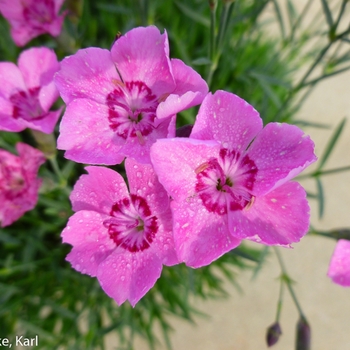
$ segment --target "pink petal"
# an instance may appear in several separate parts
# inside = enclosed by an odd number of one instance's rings
[[[0,62],[0,77],[1,81],[0,88],[0,96],[7,99],[14,93],[20,90],[27,91],[26,86],[22,76],[22,74],[18,67],[14,64],[10,62]]]
[[[198,115],[191,134],[190,138],[206,140],[215,140],[221,143],[224,148],[232,149],[243,152],[252,140],[259,132],[262,128],[262,121],[257,111],[244,100],[233,94],[223,91],[218,91],[213,95],[210,93],[206,96],[199,110]]]
[[[111,49],[111,55],[124,82],[140,81],[146,84],[156,96],[161,96],[165,94],[170,93],[175,89],[175,82],[172,75],[171,66],[169,58],[169,49],[167,33],[161,34],[155,26],[143,27],[134,28],[118,39],[116,41]]]
[[[26,4],[28,3],[28,0],[22,0],[24,1],[18,0],[1,0],[0,3],[0,11],[3,16],[9,21],[12,22],[12,20],[22,20],[23,18],[23,8],[21,4],[21,3]]]
[[[180,96],[184,94],[189,91],[199,92],[202,95],[203,99],[208,92],[208,86],[204,79],[193,69],[185,64],[184,62],[178,59],[172,59],[171,62],[172,67],[173,75],[175,79],[176,87],[172,94],[180,95]]]
[[[116,249],[107,259],[100,264],[97,277],[104,291],[120,305],[129,299],[130,304],[133,306],[153,287],[156,281],[160,276],[162,268],[162,264],[155,255],[147,253],[148,251],[141,252],[134,254],[125,251],[121,249]]]
[[[196,172],[194,171],[211,157],[218,157],[220,146],[216,141],[205,141],[183,138],[175,138],[173,139],[164,139],[158,140],[151,148],[151,160],[160,182],[165,188],[171,197],[178,200],[185,200],[195,194]]]
[[[54,37],[55,37],[59,36],[61,32],[64,19],[64,16],[65,15],[66,11],[65,11],[64,15],[61,16],[56,17],[54,20],[49,23],[45,23],[43,26],[43,29],[48,33]]]
[[[122,198],[130,196],[124,180],[118,173],[108,168],[102,167],[89,166],[85,168],[88,172],[88,175],[82,175],[76,183],[70,196],[70,199],[72,203],[72,207],[74,211],[85,210],[92,210],[100,213],[109,214],[113,204]]]
[[[331,260],[328,271],[327,275],[333,280],[333,282],[345,287],[350,287],[350,241],[342,239],[338,241]]]
[[[161,212],[157,212],[159,228],[151,247],[153,254],[157,255],[163,265],[172,266],[179,263],[179,261],[175,249],[175,245],[173,231],[173,223],[172,214],[169,206],[166,211]]]
[[[150,134],[146,136],[142,136],[142,143],[138,138],[132,137],[128,137],[125,141],[119,152],[122,155],[126,157],[130,157],[141,163],[150,164],[150,149],[153,144],[159,139],[166,138],[169,134],[174,135],[175,133],[175,126],[174,117],[167,120],[161,120],[159,124],[154,128]]]
[[[21,159],[22,166],[26,174],[27,181],[31,181],[36,178],[39,167],[46,161],[44,154],[40,151],[26,144],[19,142],[16,146],[17,151]]]
[[[209,212],[204,208],[200,199],[195,197],[184,200],[173,201],[171,204],[173,214],[174,226],[174,235],[176,250],[180,261],[184,262],[189,266],[195,268],[201,267],[209,264],[227,252],[236,247],[240,244],[240,239],[232,237],[228,229],[227,216],[224,216]]]
[[[305,191],[299,183],[295,182],[288,182],[263,196],[256,197],[254,203],[249,209],[245,209],[241,211],[229,211],[229,225],[231,234],[237,238],[248,239],[267,245],[282,245],[287,246],[292,243],[297,242],[307,233],[309,226],[309,206],[306,197]]]
[[[186,65],[180,60],[176,59],[172,59],[171,62],[176,85],[175,89],[167,99],[163,102],[161,102],[157,109],[157,118],[165,118],[176,114],[181,111],[197,105],[201,103],[208,92],[208,88],[207,83],[203,80],[201,76],[190,67]]]
[[[293,125],[276,123],[268,123],[258,135],[247,151],[247,153],[254,162],[258,169],[257,178],[253,190],[253,195],[262,195],[272,190],[285,183],[297,175],[317,159],[314,153],[314,144],[310,137],[305,135],[301,129]]]
[[[53,81],[54,74],[59,70],[60,66],[57,60],[56,54],[48,48],[43,47],[41,48],[32,48],[25,51],[20,55],[18,62],[18,66],[23,76],[25,82],[28,89],[37,87],[41,87],[39,98],[41,106],[45,111],[48,111],[52,105],[57,99],[60,96]]]
[[[77,98],[87,98],[105,104],[107,95],[115,89],[115,83],[121,82],[113,61],[112,61],[110,51],[103,49],[90,47],[86,49],[79,50],[76,54],[65,58],[61,63],[61,70],[55,76],[55,82],[58,89],[64,102],[68,104],[73,100]]]
[[[110,238],[108,234],[108,230],[103,224],[103,220],[107,217],[96,212],[83,210],[74,214],[69,220],[66,227],[61,234],[63,243],[70,243],[73,247],[72,251],[67,255],[66,260],[70,262],[73,268],[81,273],[85,273],[91,276],[96,276],[99,264],[107,258],[115,247],[114,243]]]
[[[39,119],[34,119],[31,121],[22,120],[22,125],[28,128],[41,131],[42,132],[47,134],[51,134],[53,132],[59,118],[63,109],[63,107],[62,107],[58,110],[49,112],[44,115]]]
[[[130,192],[142,196],[143,198],[147,198],[147,202],[153,212],[160,213],[165,211],[169,209],[169,198],[167,193],[163,186],[159,182],[157,176],[154,171],[153,166],[149,164],[142,164],[128,157],[125,161],[125,166]]]
[[[122,162],[125,157],[118,154],[120,147],[117,143],[114,137],[114,133],[108,123],[108,109],[106,105],[102,105],[91,100],[81,99],[77,99],[70,103],[67,107],[64,115],[60,124],[60,134],[57,145],[58,149],[66,150],[65,157],[78,162],[92,164],[103,164],[110,165]]]
[[[0,98],[0,130],[15,132],[17,132],[21,131],[25,129],[25,127],[21,121],[17,120],[12,117],[13,110],[13,106],[8,100],[1,97]]]

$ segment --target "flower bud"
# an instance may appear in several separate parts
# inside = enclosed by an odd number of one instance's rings
[[[277,343],[281,334],[282,334],[281,329],[281,328],[278,322],[277,322],[273,324],[267,329],[266,337],[266,341],[269,348],[270,347]]]
[[[311,346],[311,329],[305,317],[301,316],[299,320],[298,321],[296,331],[296,350],[310,350]]]

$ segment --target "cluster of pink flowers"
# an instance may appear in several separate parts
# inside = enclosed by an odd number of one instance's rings
[[[179,60],[170,58],[167,34],[152,26],[145,28],[136,28],[117,39],[110,51],[96,48],[83,49],[62,61],[60,70],[55,77],[56,85],[67,107],[60,125],[58,148],[65,151],[65,157],[74,161],[96,165],[112,165],[121,163],[124,159],[130,194],[122,177],[110,168],[91,166],[87,168],[88,174],[81,177],[72,191],[71,199],[75,213],[70,219],[62,234],[63,241],[72,245],[73,249],[67,258],[76,270],[97,277],[104,291],[119,304],[127,300],[134,306],[155,283],[161,274],[162,265],[172,265],[183,262],[195,268],[207,265],[240,244],[242,238],[268,245],[288,246],[298,241],[307,233],[309,225],[309,208],[304,189],[292,179],[316,160],[313,142],[296,126],[271,122],[263,128],[262,121],[257,111],[246,102],[232,93],[221,91],[211,94],[204,80],[192,69]],[[202,103],[189,137],[175,137],[176,113]]]
[[[33,48],[21,53],[17,66],[10,62],[0,62],[0,130],[16,132],[29,128],[46,133],[52,133],[62,110],[49,111],[59,94],[67,106],[60,125],[58,148],[65,151],[65,158],[90,165],[75,185],[70,197],[74,212],[62,234],[63,242],[73,245],[67,259],[77,271],[97,278],[104,291],[120,305],[127,300],[134,306],[152,287],[160,276],[163,265],[171,266],[183,262],[194,269],[207,265],[237,246],[245,239],[267,245],[290,246],[306,234],[309,227],[309,208],[305,191],[293,178],[316,160],[313,141],[297,127],[282,123],[270,123],[263,127],[262,119],[254,108],[236,95],[225,91],[209,92],[206,82],[190,67],[180,60],[170,58],[167,34],[152,26],[136,28],[119,37],[109,50],[92,47],[80,50],[59,63],[54,52],[46,48]],[[40,182],[36,176],[44,154],[21,142],[17,147],[19,158],[0,149],[0,219],[2,226],[11,224],[36,204]],[[20,47],[39,34],[47,33],[56,36],[60,33],[64,16],[59,13],[63,0],[0,0],[0,11],[10,23],[12,38]],[[328,275],[337,283],[350,286],[350,242],[339,241]],[[176,137],[176,113],[200,104],[194,125],[188,128],[186,137]],[[124,161],[128,186],[121,175],[105,166],[119,164]]]

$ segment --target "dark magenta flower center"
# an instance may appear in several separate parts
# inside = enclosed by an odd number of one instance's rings
[[[40,104],[38,96],[40,91],[40,87],[35,87],[37,88],[32,88],[27,91],[19,91],[10,96],[10,101],[13,105],[13,110],[12,115],[14,119],[20,118],[25,120],[30,121],[43,118],[45,114]]]
[[[110,127],[116,134],[125,139],[132,137],[137,137],[141,145],[144,142],[143,137],[151,133],[155,127],[154,123],[156,116],[156,109],[159,103],[156,96],[152,94],[151,90],[145,83],[138,81],[126,82],[125,84],[120,81],[115,81],[116,87],[107,97],[106,102],[109,109],[109,114],[108,118]]]
[[[157,217],[152,215],[149,207],[145,199],[137,195],[131,194],[130,198],[125,198],[115,203],[110,212],[111,218],[104,221],[104,225],[107,227],[110,238],[114,241],[116,245],[132,252],[142,251],[149,248],[158,230]]]
[[[33,0],[28,6],[23,8],[23,16],[32,26],[38,30],[42,30],[43,25],[47,24],[51,24],[51,23],[55,17],[55,5],[53,0],[43,0],[39,1]]]
[[[220,151],[219,158],[212,158],[195,169],[197,180],[195,189],[198,195],[209,212],[214,212],[220,215],[224,215],[230,210],[241,210],[245,208],[250,208],[254,201],[254,196],[250,193],[253,188],[256,176],[258,170],[254,162],[245,154],[242,158],[239,152],[222,148]]]
[[[7,162],[0,160],[0,193],[4,195],[9,200],[13,199],[22,193],[26,186],[26,182],[25,177],[19,164],[8,164]]]

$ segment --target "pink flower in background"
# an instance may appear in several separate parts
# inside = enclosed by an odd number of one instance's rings
[[[309,224],[309,208],[304,189],[298,183],[288,181],[316,160],[313,143],[298,127],[286,124],[270,123],[262,129],[262,121],[257,111],[245,101],[234,95],[223,91],[218,91],[214,95],[208,94],[201,106],[190,137],[158,140],[151,148],[151,159],[160,181],[173,199],[171,205],[173,216],[175,245],[180,260],[193,267],[199,267],[210,263],[239,244],[241,239],[250,239],[264,244],[289,246],[292,242],[298,242],[302,236],[306,234]]]
[[[34,208],[37,202],[38,196],[38,191],[41,184],[41,180],[37,178],[37,173],[40,165],[44,163],[45,159],[44,155],[40,151],[29,146],[23,143],[17,143],[16,148],[20,156],[16,156],[4,150],[0,150],[0,217],[1,227],[8,226],[18,219],[26,212]]]
[[[110,51],[98,48],[89,48],[78,51],[75,55],[65,58],[62,62],[60,71],[56,74],[55,82],[67,107],[60,126],[60,135],[58,139],[58,149],[66,150],[65,157],[78,162],[110,165],[120,163],[127,155],[143,163],[149,163],[149,149],[156,139],[175,135],[175,114],[180,111],[200,103],[208,90],[207,84],[193,69],[176,59],[169,59],[169,49],[167,33],[161,34],[155,26],[135,28],[116,40]]]
[[[52,133],[62,110],[49,111],[52,105],[57,99],[59,95],[53,81],[53,76],[59,68],[59,63],[54,52],[46,47],[29,49],[21,53],[18,60],[18,66],[10,62],[0,62],[0,130],[16,132],[29,128],[47,133]]]
[[[350,241],[342,239],[338,241],[331,260],[328,271],[328,275],[333,281],[333,282],[345,287],[350,287]]]
[[[152,166],[140,164],[130,159],[126,159],[125,166],[130,188],[130,195],[122,177],[114,171],[108,168],[91,166],[86,168],[89,174],[81,176],[71,194],[73,209],[76,213],[72,216],[62,234],[63,242],[71,244],[74,248],[66,258],[76,270],[97,278],[105,292],[120,305],[127,299],[133,307],[147,292],[161,275],[162,265],[173,265],[178,262],[174,248],[172,233],[172,222],[168,196],[164,189],[159,183],[154,173]]]
[[[39,35],[47,33],[55,37],[59,35],[61,31],[64,15],[60,15],[58,14],[64,0],[0,0],[0,13],[9,21],[11,28],[11,36],[17,46],[24,46],[31,40]]]

